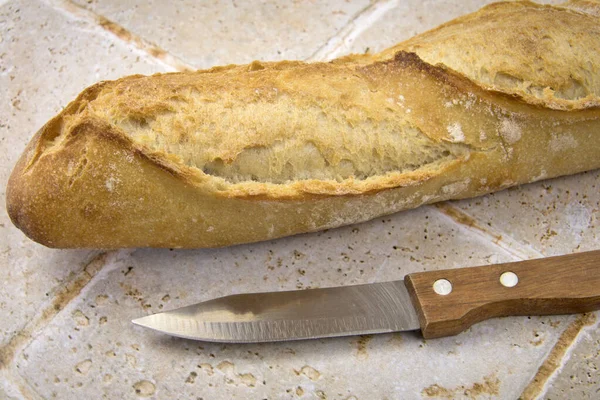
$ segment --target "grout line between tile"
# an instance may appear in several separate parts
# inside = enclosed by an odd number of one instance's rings
[[[554,379],[562,369],[570,357],[571,353],[583,335],[584,331],[597,329],[600,323],[596,313],[580,314],[563,332],[556,343],[547,356],[528,385],[523,391],[519,398],[523,400],[532,400],[542,398],[549,388]]]
[[[25,378],[20,375],[14,364],[16,355],[21,353],[31,342],[51,321],[59,313],[74,299],[83,294],[93,281],[101,279],[112,270],[108,265],[117,265],[121,258],[131,254],[135,249],[124,250],[102,251],[96,253],[87,263],[82,270],[63,286],[48,304],[19,332],[13,336],[7,345],[0,348],[0,376],[8,374],[13,378],[9,380],[13,384],[11,387],[12,391],[18,390],[19,394],[27,399],[43,399],[32,387]]]
[[[12,398],[21,398],[29,400],[34,400],[43,399],[43,397],[27,382],[17,373],[12,373],[12,371],[5,370],[0,372],[0,381],[2,384],[2,388],[6,394]]]
[[[398,5],[398,0],[380,0],[371,4],[363,9],[352,18],[347,24],[331,37],[318,49],[310,56],[305,60],[310,61],[326,61],[337,57],[345,53],[359,35],[371,26],[390,10]]]
[[[536,258],[543,258],[544,254],[535,249],[516,240],[502,231],[498,231],[490,227],[487,227],[480,223],[477,219],[447,202],[433,204],[433,206],[440,213],[471,232],[499,247],[517,259],[522,260]]]
[[[103,268],[107,263],[107,257],[114,252],[98,252],[83,268],[80,272],[71,277],[43,307],[25,326],[22,330],[16,333],[7,344],[0,348],[0,369],[6,369],[13,361],[17,353],[27,346],[36,335],[40,331],[72,300],[78,296],[82,290]]]
[[[129,31],[120,25],[111,21],[105,17],[83,7],[68,0],[41,0],[46,4],[64,13],[68,16],[82,21],[97,28],[102,31],[109,34],[112,39],[119,40],[133,50],[142,53],[145,57],[150,59],[163,66],[167,71],[193,71],[197,69],[192,65],[177,57],[169,53],[155,44]]]

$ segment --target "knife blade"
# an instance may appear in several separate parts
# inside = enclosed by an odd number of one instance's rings
[[[136,319],[133,323],[177,336],[188,338],[224,342],[257,342],[315,338],[357,334],[389,332],[403,330],[419,329],[418,318],[403,281],[340,287],[280,292],[242,294],[223,297],[186,307]]]
[[[577,313],[600,309],[600,250],[569,255],[479,267],[423,272],[407,275],[405,280],[351,286],[276,292],[238,294],[214,299],[193,305],[135,319],[134,324],[178,337],[215,342],[265,342],[319,338],[413,330],[420,329],[424,337],[431,338],[457,334],[475,323],[489,318],[513,315],[537,315]]]

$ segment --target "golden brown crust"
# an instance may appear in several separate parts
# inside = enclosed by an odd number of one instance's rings
[[[519,96],[527,102],[554,109],[582,109],[600,105],[600,76],[596,70],[600,62],[600,52],[589,50],[600,48],[600,21],[598,17],[599,3],[572,1],[560,7],[536,4],[528,1],[491,4],[474,13],[463,16],[388,49],[375,57],[379,59],[388,59],[400,50],[414,52],[425,61],[434,64],[441,63],[447,67],[463,74],[481,87]]]
[[[213,247],[269,239],[357,222],[436,201],[474,196],[528,182],[600,167],[600,75],[596,69],[580,79],[590,58],[580,57],[600,42],[597,17],[565,7],[548,7],[526,2],[491,5],[375,55],[348,56],[328,63],[281,62],[219,67],[204,71],[127,77],[89,87],[36,134],[12,172],[7,189],[7,208],[12,221],[34,240],[52,247]],[[534,74],[522,65],[541,54],[524,46],[506,46],[515,37],[551,52],[544,61],[546,72]],[[570,33],[549,28],[542,35],[536,27],[551,25],[555,20],[561,28],[573,25],[576,50],[564,52]],[[476,44],[492,32],[511,31],[483,47]],[[558,48],[548,48],[547,36],[552,36]],[[470,66],[485,63],[485,75]],[[569,86],[577,81],[579,86],[570,91]],[[475,41],[470,48],[465,38]]]

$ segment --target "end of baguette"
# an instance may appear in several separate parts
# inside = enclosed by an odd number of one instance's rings
[[[29,167],[34,164],[39,155],[39,149],[42,141],[43,133],[52,121],[38,132],[30,142],[18,161],[9,178],[6,190],[6,206],[7,212],[13,224],[25,234],[29,238],[36,242],[48,247],[54,247],[52,241],[44,234],[43,219],[39,213],[39,204],[44,202],[43,197],[39,191],[39,185],[36,185],[27,174]]]
[[[56,221],[60,218],[53,210],[64,192],[64,187],[58,182],[57,177],[65,176],[64,166],[60,166],[56,163],[46,163],[45,167],[39,167],[39,161],[50,151],[56,152],[56,145],[67,132],[74,133],[73,129],[66,127],[67,123],[65,116],[72,116],[78,114],[87,104],[95,99],[101,91],[109,82],[103,81],[89,87],[85,90],[56,116],[49,121],[35,134],[26,147],[16,164],[8,180],[6,191],[6,207],[9,217],[15,226],[21,230],[27,237],[47,247],[54,248],[65,248],[56,235],[50,232],[53,225],[61,225]]]

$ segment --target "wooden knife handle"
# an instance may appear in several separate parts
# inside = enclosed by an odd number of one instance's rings
[[[600,309],[600,250],[589,252],[480,267],[444,270],[409,274],[405,279],[406,285],[419,316],[422,333],[425,338],[433,338],[458,334],[475,323],[491,318],[505,316],[562,314],[579,313]],[[518,280],[515,286],[510,287],[515,281],[515,274]],[[437,294],[446,292],[452,290],[447,294]]]

